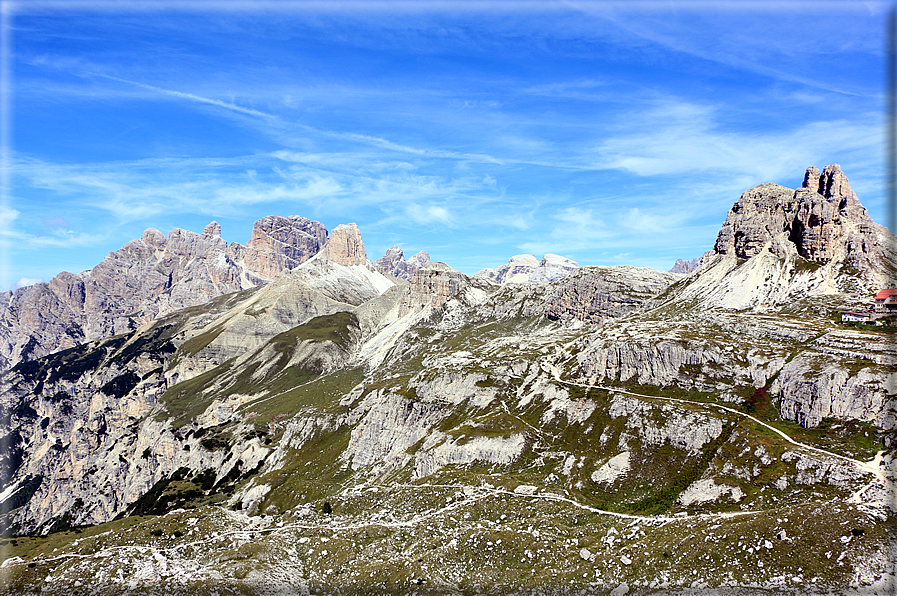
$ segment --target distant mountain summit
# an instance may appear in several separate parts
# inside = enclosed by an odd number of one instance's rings
[[[383,257],[374,262],[374,266],[382,273],[386,274],[399,279],[410,281],[414,273],[418,270],[426,266],[431,262],[429,254],[424,251],[420,251],[405,261],[403,250],[397,246],[392,246],[386,252]]]
[[[690,273],[695,270],[699,266],[701,258],[697,257],[688,262],[681,259],[677,259],[673,267],[668,271],[671,273]]]
[[[580,268],[579,264],[572,260],[562,256],[548,253],[543,258],[540,262],[534,255],[529,254],[517,255],[511,258],[507,264],[495,269],[489,268],[483,269],[475,274],[475,277],[486,279],[500,284],[509,283],[530,283],[555,281],[564,277],[574,270]]]

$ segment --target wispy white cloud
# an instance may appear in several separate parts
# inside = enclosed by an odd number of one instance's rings
[[[504,223],[524,232],[533,226],[533,221],[534,219],[532,213],[516,213],[505,218]]]
[[[708,249],[707,242],[711,242],[719,228],[721,220],[710,225],[693,220],[700,215],[691,210],[684,210],[668,203],[655,206],[621,208],[613,203],[600,203],[601,207],[591,206],[579,206],[562,209],[550,216],[539,226],[530,231],[531,239],[517,245],[518,249],[536,254],[555,253],[567,256],[578,254],[589,255],[590,260],[600,253],[605,253],[603,260],[618,261],[628,254],[632,262],[643,258],[646,250],[684,250],[684,254],[701,253]],[[699,239],[693,246],[675,241],[680,238],[707,239],[703,244]],[[618,251],[614,256],[609,251]]]
[[[637,233],[644,234],[666,232],[677,227],[690,217],[689,213],[680,209],[651,212],[643,208],[633,207],[624,212],[619,219],[620,224]]]
[[[792,68],[797,64],[808,64],[808,58],[848,51],[853,51],[871,58],[882,54],[883,40],[870,38],[867,30],[870,23],[879,24],[888,9],[886,3],[832,2],[827,5],[827,11],[811,10],[805,15],[799,13],[810,6],[802,2],[691,2],[661,5],[653,3],[634,2],[635,10],[614,3],[604,4],[583,2],[572,4],[585,14],[609,20],[619,32],[625,32],[670,51],[679,53],[783,82],[832,93],[854,96],[877,92],[876,88],[854,88],[841,77],[819,76],[818,71]],[[806,35],[792,35],[795,28],[802,28],[813,33]],[[693,35],[697,23],[709,34]],[[832,43],[832,38],[852,41],[842,44]],[[740,18],[739,12],[748,12],[749,19]],[[695,10],[700,3],[705,6],[700,11],[696,17]],[[645,11],[652,3],[657,10]]]
[[[136,81],[121,78],[105,74],[95,74],[97,76],[124,83],[169,96],[205,104],[248,115],[266,118],[277,118],[276,115],[268,113],[258,110],[237,105],[233,103],[211,98],[203,97],[195,94],[174,90],[159,87]]]
[[[7,230],[21,214],[21,212],[8,206],[0,205],[0,230]]]
[[[40,220],[43,227],[48,230],[55,230],[59,228],[67,229],[71,227],[69,223],[61,216],[51,217],[52,218],[41,217]]]
[[[544,254],[550,252],[559,254],[568,253],[585,248],[590,248],[605,244],[617,234],[610,229],[602,217],[592,208],[568,207],[557,212],[552,218],[556,222],[545,237],[516,245],[519,249],[535,254]]]
[[[406,207],[405,213],[416,223],[426,225],[428,224],[439,223],[449,227],[453,226],[455,222],[450,212],[446,207],[437,205],[430,204],[426,205],[411,204]]]
[[[79,206],[97,209],[121,223],[144,220],[166,213],[199,213],[215,216],[235,215],[259,205],[293,204],[303,206],[302,211],[321,215],[350,212],[361,207],[375,208],[399,221],[406,217],[415,222],[451,226],[457,223],[448,201],[460,200],[472,193],[497,193],[493,181],[475,177],[420,176],[400,163],[387,164],[370,156],[353,160],[344,155],[315,155],[278,152],[227,160],[189,160],[106,163],[72,166],[28,159],[21,160],[16,173],[32,187],[53,192],[63,204],[73,201]]]
[[[20,251],[24,249],[62,248],[73,248],[95,246],[109,238],[108,233],[99,233],[95,234],[71,231],[72,230],[58,231],[50,235],[29,233],[20,229],[7,228],[0,231],[0,246],[5,250],[15,249]]]
[[[814,163],[821,157],[835,153],[848,158],[857,154],[867,155],[876,153],[881,143],[881,123],[879,114],[858,115],[849,121],[845,119],[808,122],[786,130],[760,131],[726,129],[719,122],[718,108],[679,101],[666,101],[625,123],[625,129],[605,140],[595,150],[595,167],[622,169],[641,176],[706,173],[744,175],[756,178],[775,179],[790,175]]]

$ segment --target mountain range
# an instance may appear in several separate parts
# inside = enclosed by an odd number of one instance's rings
[[[0,378],[0,547],[6,552],[1,593],[475,593],[656,594],[885,593],[894,587],[897,415],[895,347],[885,327],[843,325],[840,310],[870,306],[877,290],[895,284],[895,237],[870,219],[838,165],[809,169],[797,190],[769,184],[749,189],[735,202],[711,248],[687,274],[634,267],[584,267],[557,255],[513,257],[506,266],[467,276],[421,252],[407,260],[397,246],[372,263],[355,223],[333,228],[296,216],[259,219],[247,245],[224,243],[214,222],[201,234],[149,230],[90,270],[6,294],[1,352],[8,370]]]

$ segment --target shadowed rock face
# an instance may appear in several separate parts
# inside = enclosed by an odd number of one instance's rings
[[[429,254],[425,251],[421,251],[412,256],[406,262],[402,249],[397,246],[393,246],[386,251],[383,257],[374,262],[374,266],[381,272],[406,281],[410,281],[414,273],[431,262]]]
[[[316,254],[326,242],[327,230],[322,224],[297,216],[268,216],[256,222],[251,240],[244,246],[238,243],[229,244],[220,237],[220,224],[212,221],[201,234],[179,229],[172,230],[167,237],[156,229],[147,229],[139,239],[131,241],[109,255],[93,269],[77,274],[63,272],[48,283],[41,283],[0,294],[0,370],[7,369],[21,360],[29,360],[89,341],[130,331],[169,312],[203,303],[218,296],[267,282],[283,271],[293,269]]]
[[[717,254],[734,254],[740,258],[750,258],[760,253],[769,242],[769,251],[781,258],[785,258],[791,244],[802,258],[816,261],[834,258],[839,248],[848,243],[856,250],[868,256],[876,250],[878,243],[875,225],[853,191],[838,164],[825,166],[821,173],[815,166],[807,169],[802,188],[794,190],[774,184],[766,184],[755,187],[744,193],[732,208],[718,236],[714,249]]]

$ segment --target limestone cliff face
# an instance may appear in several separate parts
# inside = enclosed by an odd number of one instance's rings
[[[606,319],[619,317],[636,310],[644,305],[646,300],[660,293],[677,279],[676,275],[657,271],[649,268],[640,268],[628,266],[618,267],[592,267],[579,269],[556,283],[554,291],[545,308],[545,315],[551,319],[560,320],[574,319],[589,323],[600,323]]]
[[[469,278],[445,264],[436,262],[431,263],[415,272],[411,279],[411,283],[404,291],[399,311],[400,316],[429,305],[436,308],[442,305],[469,285]]]
[[[355,223],[338,225],[332,232],[328,241],[321,251],[321,258],[330,260],[341,265],[367,265],[368,261],[359,229]]]
[[[703,446],[718,437],[722,431],[722,422],[717,418],[688,412],[676,406],[649,404],[641,400],[615,395],[610,405],[609,414],[612,418],[624,418],[626,422],[626,431],[620,435],[618,448],[627,452],[630,448],[629,441],[635,439],[657,446],[670,444],[693,455],[699,454]],[[662,422],[658,425],[656,413],[659,409]]]
[[[179,309],[204,303],[217,296],[265,283],[281,272],[294,268],[318,252],[326,238],[326,229],[319,223],[295,216],[287,217],[266,217],[256,223],[252,238],[246,246],[235,243],[228,244],[220,237],[220,226],[214,221],[200,234],[180,229],[172,230],[167,237],[156,229],[147,229],[140,239],[131,241],[109,255],[93,269],[79,274],[61,273],[51,281],[0,294],[0,370],[5,370],[21,360],[28,360],[96,339],[133,330],[142,324]]]
[[[596,324],[640,310],[649,306],[654,297],[682,278],[679,274],[661,272],[653,269],[627,266],[601,267],[590,266],[576,269],[567,276],[549,283],[506,283],[485,292],[486,297],[474,307],[479,316],[503,319],[520,316],[531,317],[545,317],[550,320],[573,324],[583,323]],[[472,283],[479,283],[488,288],[486,280],[474,277],[470,279]]]
[[[808,427],[818,426],[825,418],[868,422],[885,430],[897,429],[897,403],[892,392],[897,376],[893,371],[897,352],[885,336],[844,330],[828,330],[826,321],[813,326],[765,316],[741,314],[704,313],[700,322],[635,320],[606,322],[601,329],[575,343],[578,380],[590,384],[611,384],[618,382],[648,386],[675,387],[711,393],[722,400],[743,403],[758,389],[767,386],[769,398],[776,401],[783,418]]]
[[[393,246],[386,251],[383,257],[374,262],[374,266],[382,273],[410,282],[414,272],[430,263],[430,257],[428,253],[424,251],[420,251],[405,261],[403,250],[397,246]]]
[[[771,393],[779,398],[782,417],[808,427],[816,427],[826,418],[869,422],[885,429],[897,429],[897,401],[893,396],[893,389],[897,383],[897,373],[893,372],[897,359],[897,350],[885,340],[873,341],[855,332],[839,331],[824,335],[813,342],[814,349],[802,351],[784,366],[770,389]]]

